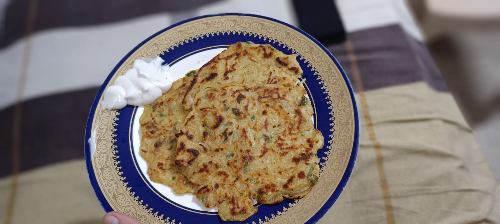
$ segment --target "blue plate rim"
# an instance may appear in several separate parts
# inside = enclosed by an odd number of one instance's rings
[[[221,13],[219,14],[212,14],[194,17],[171,25],[155,33],[147,38],[137,45],[121,59],[109,74],[101,86],[92,104],[86,124],[84,142],[84,157],[86,162],[87,172],[93,189],[100,204],[106,212],[111,212],[113,210],[105,198],[97,182],[93,169],[88,140],[91,136],[93,119],[100,99],[104,90],[111,79],[121,65],[138,49],[153,38],[166,31],[188,22],[209,17],[236,16],[241,16],[254,17],[269,20],[284,25],[297,31],[311,40],[325,52],[335,64],[340,72],[349,91],[353,108],[355,125],[353,144],[348,164],[340,182],[335,190],[328,200],[317,213],[310,218],[306,223],[316,223],[331,208],[338,198],[345,187],[352,173],[353,168],[355,164],[359,146],[360,127],[358,110],[353,88],[345,72],[336,58],[328,51],[329,50],[313,37],[304,31],[287,23],[265,16],[253,14],[239,13]]]

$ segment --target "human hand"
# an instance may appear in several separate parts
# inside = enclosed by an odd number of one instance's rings
[[[106,214],[103,219],[103,224],[142,224],[136,219],[121,213],[112,211]]]

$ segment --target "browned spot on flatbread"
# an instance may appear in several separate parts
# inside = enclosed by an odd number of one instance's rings
[[[297,114],[299,121],[298,119],[297,126],[297,130],[300,130],[303,120],[302,117],[302,113],[300,109],[296,109],[295,112]]]
[[[195,149],[191,148],[184,150],[185,146],[184,142],[181,142],[180,145],[179,149],[178,147],[177,153],[184,152],[184,151],[190,154],[191,155],[187,158],[190,158],[187,162],[188,165],[191,165],[198,156],[199,155],[199,151]],[[185,166],[186,164],[185,160],[183,159],[178,159],[174,161],[177,166]]]
[[[210,190],[208,186],[204,186],[200,188],[197,192],[199,194],[205,194],[209,192],[210,192]]]
[[[196,116],[193,115],[187,119],[186,123],[191,122],[194,118]]]
[[[211,73],[210,75],[205,78],[202,82],[203,84],[203,82],[207,82],[212,80],[218,76],[218,74],[216,73]]]
[[[195,149],[187,149],[186,151],[192,154],[195,158],[199,155],[199,151]]]
[[[266,146],[265,144],[261,152],[261,155],[258,157],[262,158],[269,150]]]
[[[208,99],[211,101],[213,101],[215,98],[215,93],[211,92],[207,94]]]
[[[284,62],[279,58],[281,57],[277,57],[276,60],[277,62],[283,66],[287,66],[288,64]]]
[[[268,78],[266,83],[269,84],[273,83],[272,82],[271,75],[272,77],[272,70],[269,74]]]
[[[266,191],[269,192],[277,192],[276,185],[274,184],[266,184],[265,187]]]
[[[249,155],[243,155],[242,157],[244,161],[252,161],[254,159],[253,156]]]
[[[246,96],[240,93],[237,98],[237,103],[240,103],[244,98],[245,100]]]
[[[225,118],[221,116],[217,116],[216,119],[216,124],[211,128],[214,129],[218,128],[223,121],[224,119]]]
[[[293,181],[295,177],[296,176],[291,176],[283,186],[285,189],[289,188],[289,186]]]
[[[157,164],[157,168],[163,170],[164,166],[163,168],[164,164],[162,162],[158,162]]]
[[[203,164],[203,167],[198,170],[197,172],[200,173],[204,172],[209,173],[209,168],[207,164]]]
[[[190,159],[187,163],[190,165],[192,165],[192,164],[197,157],[198,157],[199,153],[199,151],[195,149],[187,149],[186,151],[192,154],[194,158]]]
[[[290,67],[289,70],[294,72],[296,75],[299,71],[299,69],[297,67]]]
[[[162,144],[164,144],[160,141],[158,141],[154,143],[154,147],[157,148],[161,147]]]
[[[199,145],[203,148],[204,152],[207,152],[207,148],[202,144],[200,143]]]
[[[313,138],[309,138],[305,141],[307,141],[309,149],[312,149],[314,145],[314,143],[312,139]]]
[[[187,131],[183,134],[186,135],[189,140],[192,140],[194,137],[194,135],[189,133],[189,131]]]
[[[297,178],[304,179],[305,178],[305,174],[304,171],[300,171],[297,176],[299,177]]]
[[[231,203],[230,201],[231,205],[232,205],[230,211],[231,209],[231,214],[233,215],[237,215],[236,209],[239,208],[239,205],[236,200],[234,196],[231,199]]]
[[[292,160],[294,162],[297,164],[301,162],[299,161],[303,161],[307,162],[310,158],[311,159],[313,155],[313,153],[301,153],[299,157],[293,157]]]
[[[240,216],[242,214],[246,214],[247,213],[247,209],[248,208],[244,207],[239,211]]]
[[[225,71],[223,75],[224,76],[224,80],[229,80],[228,73],[229,75],[230,71]]]
[[[273,53],[273,51],[269,51],[271,52],[267,53],[264,47],[264,53],[263,54],[264,58],[268,58],[272,57]]]
[[[175,163],[176,166],[182,166],[183,161],[179,160],[176,160]]]
[[[247,138],[247,133],[246,129],[242,129],[242,137],[243,139],[247,139],[248,137]]]
[[[225,171],[218,171],[216,174],[219,176],[223,176],[223,180],[225,180],[229,177],[229,173],[228,175]]]

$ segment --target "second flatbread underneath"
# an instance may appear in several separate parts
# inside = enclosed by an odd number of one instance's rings
[[[140,152],[141,156],[148,163],[148,174],[151,181],[164,184],[173,188],[175,192],[179,194],[186,193],[194,193],[196,187],[181,173],[178,167],[174,164],[177,142],[177,138],[176,133],[178,133],[182,127],[188,113],[181,105],[182,99],[194,76],[189,76],[174,82],[170,90],[159,98],[154,103],[144,107],[144,111],[140,119],[142,139],[141,138]]]

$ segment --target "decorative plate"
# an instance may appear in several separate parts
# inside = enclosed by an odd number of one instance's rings
[[[192,194],[176,195],[169,187],[150,181],[147,172],[147,165],[138,153],[140,142],[138,120],[143,111],[142,107],[127,106],[123,109],[107,111],[101,108],[102,92],[131,67],[134,60],[140,57],[153,57],[160,55],[171,67],[172,74],[178,78],[183,77],[186,72],[199,67],[233,43],[251,41],[257,44],[269,44],[287,54],[298,54],[297,59],[304,72],[305,86],[315,111],[314,120],[316,128],[322,132],[325,139],[325,146],[317,152],[321,162],[320,179],[305,198],[292,200],[286,199],[281,203],[270,205],[260,205],[257,213],[243,223],[315,223],[326,213],[340,195],[352,171],[357,153],[359,136],[359,124],[356,104],[352,88],[347,77],[339,64],[329,51],[311,36],[297,28],[274,19],[261,16],[244,14],[222,14],[194,18],[173,25],[158,32],[145,40],[129,52],[114,68],[101,87],[92,105],[87,122],[85,138],[85,156],[89,177],[97,197],[106,212],[115,211],[122,212],[138,219],[143,223],[222,223],[215,209],[206,209]],[[91,147],[88,140],[94,135],[95,147]]]

